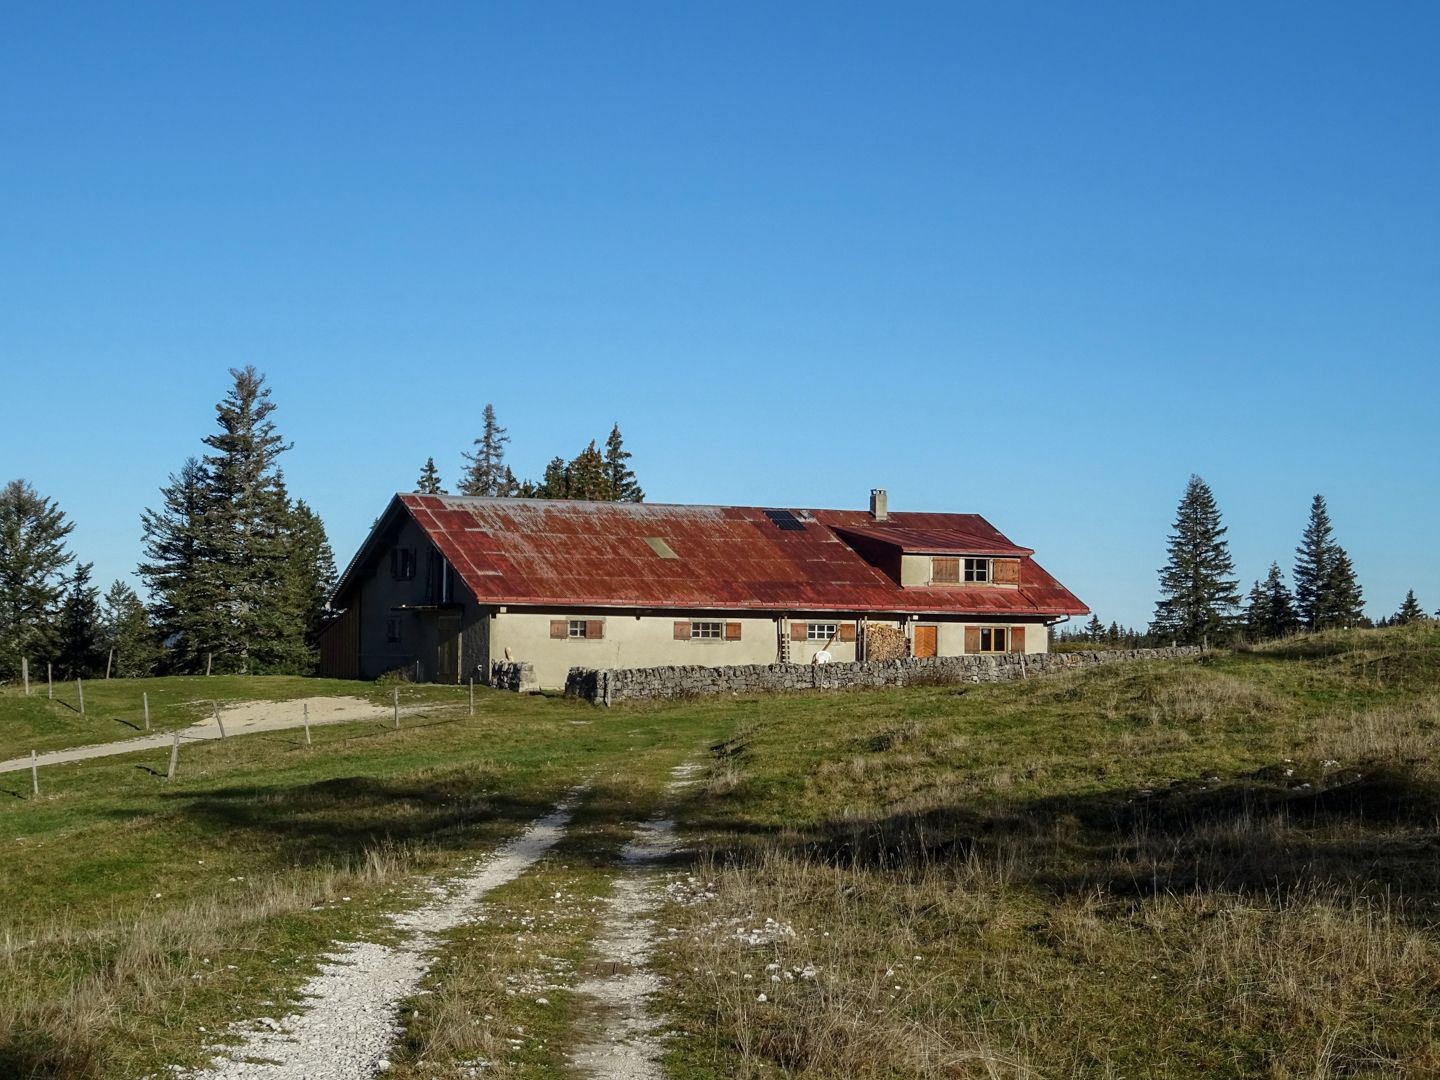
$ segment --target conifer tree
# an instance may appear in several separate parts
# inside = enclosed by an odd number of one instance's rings
[[[142,517],[144,559],[137,570],[151,592],[156,634],[168,649],[163,659],[165,669],[178,673],[203,671],[207,655],[217,649],[221,635],[219,624],[222,619],[220,583],[210,569],[217,557],[207,526],[207,504],[210,497],[210,479],[203,463],[191,456],[161,490],[161,508],[144,510]]]
[[[102,643],[104,648],[113,651],[114,674],[121,678],[135,678],[153,675],[161,658],[161,649],[149,614],[135,591],[125,582],[117,580],[104,595],[101,614]]]
[[[428,457],[418,478],[414,489],[416,493],[431,495],[442,495],[447,493],[442,485],[439,474],[432,457]]]
[[[1179,505],[1173,531],[1168,540],[1169,563],[1160,570],[1161,599],[1157,604],[1151,633],[1185,644],[1198,644],[1207,639],[1222,637],[1230,626],[1240,600],[1233,577],[1233,566],[1219,510],[1211,490],[1199,476],[1192,475]]]
[[[1122,638],[1122,633],[1117,620],[1112,622],[1106,632],[1106,641],[1111,644],[1119,644]]]
[[[318,639],[326,617],[330,595],[336,583],[336,567],[332,548],[320,517],[301,499],[293,507],[290,534],[293,600],[297,617],[302,628],[303,653],[298,657],[298,670],[307,673],[313,672],[318,656]]]
[[[56,608],[65,587],[63,571],[74,559],[63,543],[73,528],[55,502],[40,496],[28,482],[17,478],[0,489],[0,677],[18,677],[22,660],[53,656],[56,640]]]
[[[1415,597],[1413,589],[1407,591],[1407,593],[1400,607],[1390,622],[1399,625],[1407,624],[1426,619],[1425,613]]]
[[[536,493],[535,497],[547,499],[566,499],[570,497],[568,466],[564,459],[557,455],[547,464],[541,481],[535,488]]]
[[[1088,640],[1092,642],[1097,642],[1101,641],[1104,635],[1104,626],[1096,614],[1092,613],[1091,617],[1084,629],[1085,635]]]
[[[567,499],[610,501],[614,498],[604,459],[593,440],[566,467],[567,485]]]
[[[98,589],[91,584],[92,563],[77,563],[68,579],[59,617],[56,668],[62,679],[88,678],[97,672],[103,660],[101,653],[101,633]]]
[[[1258,639],[1275,639],[1294,632],[1300,625],[1295,611],[1293,598],[1284,580],[1282,572],[1277,563],[1272,563],[1265,580],[1256,582],[1249,595],[1244,620],[1246,629]]]
[[[1358,625],[1363,619],[1363,596],[1347,551],[1336,542],[1324,497],[1318,494],[1313,497],[1310,516],[1300,545],[1296,550],[1297,559],[1294,570],[1296,611],[1301,621],[1309,629]]]
[[[643,503],[644,493],[637,481],[634,473],[627,464],[632,455],[624,449],[621,433],[617,421],[607,439],[604,458],[605,464],[605,473],[611,492],[609,497],[617,501]]]
[[[478,449],[474,452],[464,452],[463,457],[467,464],[459,484],[459,491],[461,495],[494,497],[509,494],[503,489],[507,473],[504,464],[504,446],[510,441],[505,429],[499,426],[493,406],[488,404],[484,407],[482,435],[473,442]]]

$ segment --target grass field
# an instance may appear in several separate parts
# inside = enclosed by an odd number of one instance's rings
[[[682,703],[600,710],[557,699],[482,692],[472,720],[455,688],[406,688],[429,706],[396,733],[377,723],[317,728],[309,749],[290,731],[194,745],[171,783],[131,756],[50,768],[39,801],[16,781],[0,799],[0,1077],[141,1077],[202,1060],[205,1041],[235,1018],[270,1014],[307,976],[329,942],[385,933],[383,914],[412,902],[417,888],[517,832],[580,782],[589,782],[566,840],[529,872],[487,898],[486,917],[446,937],[423,994],[409,1002],[391,1076],[565,1076],[568,1050],[595,1019],[572,985],[585,968],[621,846],[660,804],[666,771],[685,759],[705,762],[704,779],[670,808],[687,846],[673,865],[655,961],[669,979],[656,1004],[672,1023],[665,1066],[676,1077],[1428,1076],[1440,1073],[1436,972],[1440,970],[1440,633],[1428,628],[1327,635],[1195,661],[1123,666],[1019,683]],[[153,708],[164,685],[172,725],[191,720],[185,702],[244,699],[356,693],[358,683],[148,680]],[[98,739],[50,729],[56,706],[0,696],[0,738],[18,751]],[[113,684],[116,703],[142,684]]]

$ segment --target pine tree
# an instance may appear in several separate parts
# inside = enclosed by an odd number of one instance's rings
[[[414,490],[417,493],[431,495],[442,495],[447,493],[442,485],[439,474],[432,457],[428,457],[416,483]]]
[[[313,673],[318,656],[318,639],[326,618],[330,594],[336,582],[336,567],[332,548],[320,517],[301,499],[293,507],[290,534],[293,600],[297,619],[303,628],[304,652],[299,661],[299,671]]]
[[[1426,619],[1425,613],[1415,597],[1413,589],[1407,591],[1404,600],[1391,621],[1395,624],[1402,625]]]
[[[151,619],[139,597],[127,583],[116,580],[103,597],[101,617],[102,642],[105,650],[113,650],[113,671],[117,678],[135,678],[153,675],[160,661],[162,651]]]
[[[1098,615],[1092,613],[1091,617],[1084,629],[1086,639],[1092,642],[1099,642],[1103,637],[1105,629],[1103,623],[1099,620]]]
[[[207,525],[207,507],[210,496],[210,479],[203,463],[192,456],[161,490],[161,509],[146,509],[142,515],[144,560],[138,570],[152,594],[154,623],[158,637],[168,649],[163,659],[165,669],[179,673],[204,671],[206,657],[218,647],[221,638],[222,596],[219,580],[210,570],[216,559]]]
[[[609,484],[611,493],[610,498],[618,501],[639,503],[644,501],[644,493],[638,484],[634,473],[626,463],[633,456],[623,448],[622,436],[617,421],[607,439],[604,458],[605,466],[605,474]]]
[[[1230,626],[1240,601],[1233,575],[1233,566],[1219,510],[1211,490],[1199,476],[1192,475],[1179,505],[1173,531],[1168,540],[1169,563],[1159,571],[1162,598],[1157,604],[1151,633],[1186,644],[1198,644],[1207,639],[1222,637]]]
[[[1317,613],[1319,626],[1348,628],[1364,625],[1366,621],[1363,610],[1363,594],[1348,554],[1342,546],[1334,545],[1325,585],[1321,595]]]
[[[41,497],[27,481],[16,479],[0,490],[0,677],[18,677],[23,661],[53,656],[56,640],[56,606],[64,590],[63,570],[74,560],[63,543],[74,527],[52,500]]]
[[[1256,582],[1249,595],[1244,620],[1247,631],[1257,639],[1274,639],[1293,633],[1300,625],[1295,611],[1293,598],[1284,580],[1282,572],[1277,563],[1272,563],[1265,580]]]
[[[499,426],[493,406],[487,403],[483,411],[483,428],[481,437],[473,441],[478,451],[463,453],[467,465],[459,485],[459,491],[462,495],[495,497],[503,494],[506,471],[504,464],[504,446],[510,441],[505,429]]]
[[[91,584],[92,563],[77,563],[68,579],[59,617],[56,668],[62,679],[88,678],[95,674],[103,663],[98,589]]]

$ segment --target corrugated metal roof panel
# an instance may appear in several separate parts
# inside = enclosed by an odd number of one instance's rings
[[[1004,613],[1055,616],[1087,613],[1085,605],[977,514],[893,514],[882,527],[863,511],[794,511],[806,527],[778,529],[763,508],[481,498],[403,494],[396,498],[431,538],[480,602],[574,607],[725,608],[795,611]],[[844,541],[837,529],[866,534],[906,550],[950,550],[925,546],[945,541],[978,554],[1011,554],[1023,556],[1020,588],[903,588]],[[647,540],[658,537],[676,553],[675,559],[657,558]]]

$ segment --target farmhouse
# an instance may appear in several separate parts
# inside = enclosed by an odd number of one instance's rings
[[[872,491],[869,510],[816,510],[515,499],[396,494],[344,572],[331,600],[339,615],[321,638],[321,673],[363,679],[398,670],[419,681],[486,682],[494,662],[507,657],[532,664],[540,688],[561,688],[571,667],[810,663],[822,649],[833,661],[991,652],[1045,652],[1049,625],[1089,610],[1034,560],[1033,550],[1015,545],[978,514],[888,512],[885,491]]]

